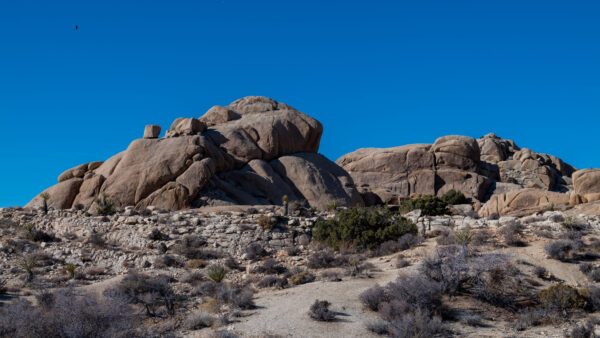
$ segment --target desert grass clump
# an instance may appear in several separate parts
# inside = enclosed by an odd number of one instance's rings
[[[207,275],[210,279],[216,283],[218,283],[222,282],[225,277],[226,277],[227,273],[226,269],[221,265],[219,264],[214,264],[210,266],[209,266],[207,270]]]
[[[184,322],[184,327],[189,330],[198,330],[204,328],[213,326],[216,322],[216,318],[209,314],[205,313],[201,311],[196,311],[186,318]]]
[[[75,265],[70,263],[66,265],[65,269],[68,274],[70,278],[75,278],[76,268],[76,266]]]
[[[324,249],[312,253],[308,258],[307,266],[314,269],[327,268],[339,267],[347,265],[349,264],[348,258],[342,255],[334,253],[331,249]]]
[[[289,277],[289,280],[290,284],[295,285],[299,285],[313,282],[315,280],[315,276],[311,273],[308,271],[301,271]]]
[[[575,241],[569,240],[557,240],[559,241],[554,241],[547,244],[544,248],[545,251],[550,258],[562,261],[566,261],[572,258],[574,253],[579,247]]]
[[[275,224],[276,223],[273,217],[262,215],[258,218],[258,225],[265,230],[271,230]]]
[[[258,288],[275,287],[281,289],[286,287],[288,283],[287,279],[285,278],[270,275],[263,278],[256,284]]]
[[[188,268],[192,269],[196,269],[203,268],[209,265],[209,262],[199,259],[194,259],[187,261],[185,265]]]
[[[48,207],[47,202],[50,198],[50,194],[48,192],[44,192],[40,194],[40,198],[42,199],[42,209],[45,215],[48,211]]]
[[[316,300],[311,306],[309,310],[309,316],[313,319],[319,321],[325,321],[327,322],[335,320],[336,316],[336,313],[331,311],[328,306],[332,305],[328,301],[324,300]]]

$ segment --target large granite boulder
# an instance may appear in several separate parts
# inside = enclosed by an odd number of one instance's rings
[[[127,149],[104,162],[96,162],[82,165],[61,174],[58,185],[50,188],[50,206],[58,208],[69,208],[78,203],[90,209],[96,197],[105,194],[119,207],[132,205],[141,208],[152,205],[167,209],[178,209],[205,205],[226,204],[281,204],[282,195],[287,195],[290,201],[304,199],[313,207],[325,208],[327,203],[335,199],[343,205],[355,205],[363,202],[350,177],[343,169],[317,153],[323,129],[318,121],[287,105],[265,97],[253,96],[238,100],[226,107],[214,106],[201,118],[180,118],[175,120],[163,138],[155,138],[158,134],[147,128],[144,139],[134,140]],[[41,204],[38,197],[26,206],[31,207]]]
[[[521,149],[511,140],[505,140],[493,134],[488,134],[476,140],[469,137],[452,135],[439,138],[432,144],[417,144],[384,149],[372,148],[360,149],[339,158],[336,163],[350,173],[366,203],[399,203],[408,198],[421,195],[441,195],[452,189],[461,191],[476,202],[484,203],[499,196],[504,196],[526,189],[534,189],[551,192],[562,193],[562,199],[573,189],[571,176],[576,169],[554,156],[545,154],[536,153],[526,148]],[[523,209],[530,209],[535,203],[523,204]],[[514,202],[509,208],[517,208],[519,202]],[[531,196],[530,192],[522,196]],[[543,198],[538,201],[543,204]]]
[[[576,171],[572,176],[574,190],[571,195],[570,204],[573,205],[592,202],[600,200],[600,169],[592,168]]]
[[[480,216],[488,217],[495,213],[501,216],[521,216],[541,211],[549,207],[559,207],[569,203],[569,198],[568,194],[537,189],[522,189],[506,193],[494,195],[484,204],[478,212]]]

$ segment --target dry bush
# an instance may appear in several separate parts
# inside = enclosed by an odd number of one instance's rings
[[[2,316],[0,316],[0,336],[7,337],[49,337],[49,333],[54,337],[141,337],[146,336],[140,323],[140,318],[130,306],[119,299],[101,297],[94,293],[87,293],[70,289],[65,289],[45,294],[38,298],[40,306],[34,306],[26,300],[19,300],[5,305],[2,309]]]
[[[259,273],[272,274],[282,274],[286,272],[287,268],[279,264],[279,263],[276,259],[272,258],[268,258],[260,265],[256,267],[255,271]]]
[[[301,271],[289,277],[289,282],[293,285],[299,285],[309,283],[314,281],[315,280],[315,276],[311,273],[307,271]]]
[[[326,270],[328,271],[323,271],[319,276],[321,280],[323,280],[331,282],[337,282],[342,281],[342,275],[340,272],[333,270]]]
[[[336,254],[330,249],[324,249],[313,253],[308,257],[308,261],[307,266],[314,269],[339,267],[344,266],[348,264],[348,258],[342,255]]]
[[[187,317],[183,325],[186,329],[191,330],[196,330],[201,329],[206,327],[210,327],[214,325],[216,321],[215,317],[209,314],[205,313],[201,311],[196,311]]]
[[[246,247],[245,252],[244,254],[246,259],[254,261],[259,259],[267,255],[268,254],[266,250],[258,243],[252,243]]]
[[[550,258],[555,259],[562,261],[566,261],[572,258],[574,253],[580,246],[574,241],[570,240],[557,240],[559,241],[554,241],[547,244],[544,249]]]
[[[270,275],[271,276],[266,276],[260,280],[257,284],[257,287],[262,288],[271,287],[275,287],[281,289],[286,287],[288,282],[286,278],[279,277]]]
[[[311,306],[309,310],[309,316],[313,319],[319,321],[331,321],[335,320],[336,313],[329,310],[330,303],[326,300],[320,301],[322,300],[316,300]]]

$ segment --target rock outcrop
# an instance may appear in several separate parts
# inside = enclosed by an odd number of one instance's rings
[[[46,190],[50,195],[49,205],[56,208],[70,208],[76,205],[93,210],[95,198],[106,193],[118,207],[133,206],[140,208],[155,206],[170,210],[211,205],[252,204],[281,204],[283,195],[288,195],[289,201],[304,200],[313,207],[324,208],[333,199],[341,205],[361,204],[362,200],[350,176],[340,167],[317,153],[323,129],[318,121],[287,105],[265,97],[252,96],[240,99],[225,107],[215,106],[200,118],[177,118],[162,139],[157,137],[161,129],[148,125],[142,139],[134,140],[127,149],[104,162],[94,162],[71,169],[60,175],[58,184]],[[39,195],[26,206],[33,207],[41,204]]]
[[[416,144],[384,149],[372,148],[360,149],[339,158],[336,162],[350,174],[366,202],[381,201],[389,203],[398,203],[414,195],[441,195],[451,189],[459,190],[469,197],[479,202],[513,199],[514,196],[522,196],[507,205],[497,202],[491,202],[487,209],[501,213],[512,212],[511,208],[516,208],[524,196],[529,196],[522,208],[532,208],[533,204],[544,205],[546,200],[541,196],[533,199],[531,191],[539,191],[543,196],[548,195],[550,203],[563,203],[567,192],[573,189],[571,175],[577,170],[554,156],[536,153],[526,148],[521,149],[511,140],[502,139],[494,134],[488,134],[476,140],[469,137],[452,135],[439,138],[432,144]],[[550,192],[562,193],[559,198]]]
[[[572,175],[574,190],[571,195],[570,202],[571,205],[575,205],[583,203],[588,203],[600,200],[600,169],[591,168],[577,171]]]

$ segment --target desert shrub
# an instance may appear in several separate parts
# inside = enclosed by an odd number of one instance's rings
[[[151,240],[158,241],[162,241],[170,239],[168,238],[170,237],[166,234],[162,233],[159,229],[155,228],[154,228],[148,236],[149,239]]]
[[[408,212],[413,210],[420,209],[422,214],[422,215],[433,216],[442,215],[446,215],[451,214],[447,207],[448,203],[443,200],[443,199],[436,196],[424,196],[419,198],[409,200],[403,203],[400,209],[403,212]]]
[[[588,286],[585,291],[589,298],[588,298],[590,309],[591,311],[595,312],[600,310],[600,287],[594,286]]]
[[[99,234],[94,232],[90,234],[86,241],[86,243],[90,244],[98,248],[103,248],[106,246],[106,242],[104,238]]]
[[[578,231],[569,230],[560,234],[559,237],[560,239],[564,239],[574,241],[581,242],[582,238],[582,232]]]
[[[574,251],[576,250],[577,246],[574,241],[566,240],[557,240],[559,241],[554,241],[547,244],[544,249],[550,258],[565,261],[571,258]]]
[[[396,240],[387,241],[381,244],[378,250],[378,255],[387,255],[395,253],[395,252],[407,250],[420,244],[424,239],[419,235],[415,235],[411,233],[407,233]]]
[[[565,229],[579,231],[579,230],[583,230],[585,228],[585,224],[580,220],[575,217],[569,216],[565,216],[561,224]]]
[[[595,322],[590,320],[583,323],[575,325],[571,330],[568,335],[567,337],[572,338],[589,338],[596,337],[595,332]]]
[[[297,273],[289,277],[289,282],[293,285],[299,285],[309,283],[314,281],[315,280],[315,276],[311,273],[307,271],[304,271]]]
[[[209,314],[205,313],[201,311],[197,311],[193,313],[188,317],[187,317],[184,323],[184,327],[189,330],[196,330],[201,329],[206,327],[210,327],[216,322],[216,318]]]
[[[67,264],[65,268],[66,272],[68,273],[71,278],[73,278],[75,277],[76,267],[74,264]]]
[[[390,324],[386,321],[378,319],[379,320],[374,320],[366,322],[365,325],[367,329],[368,330],[376,334],[381,335],[388,335],[390,332]]]
[[[373,249],[385,242],[391,240],[395,240],[408,233],[417,234],[417,226],[409,220],[396,213],[384,208],[376,207],[360,208],[356,207],[337,212],[335,217],[331,219],[317,222],[313,229],[313,238],[317,241],[327,243],[335,249],[338,249],[342,244],[351,245],[361,249]]]
[[[506,245],[511,246],[517,246],[521,247],[526,245],[526,243],[522,241],[521,237],[522,235],[522,225],[514,223],[510,224],[504,226],[499,229],[499,232],[503,237]]]
[[[269,275],[271,276],[266,276],[260,280],[256,285],[260,288],[272,287],[283,288],[288,285],[287,284],[287,280],[288,279],[275,276]]]
[[[337,282],[342,281],[342,275],[338,271],[330,270],[326,270],[328,271],[323,271],[319,276],[321,280],[323,280],[331,282]]]
[[[243,287],[231,287],[225,283],[217,283],[210,281],[199,283],[192,291],[192,295],[197,296],[211,297],[216,303],[226,303],[231,305],[232,307],[240,309],[251,309],[255,307],[253,296],[254,293],[251,289]]]
[[[574,309],[584,309],[588,304],[589,296],[585,290],[581,290],[565,284],[557,284],[539,291],[538,296],[541,306],[552,311],[559,312],[565,312]]]
[[[540,325],[544,323],[548,320],[546,311],[536,308],[531,308],[529,309],[525,309],[517,315],[517,319],[514,324],[515,330],[521,331],[526,329],[532,326],[536,326]]]
[[[286,254],[291,257],[292,256],[298,256],[301,252],[301,251],[298,247],[294,246],[293,246],[285,249]]]
[[[470,231],[466,230],[463,230],[455,232],[454,236],[457,244],[460,245],[465,246],[469,245],[472,239],[472,235]]]
[[[328,203],[327,208],[330,211],[335,211],[337,210],[339,206],[339,202],[336,200],[332,200]]]
[[[267,258],[263,263],[257,267],[256,268],[256,272],[268,274],[282,274],[286,272],[287,268],[279,264],[279,263],[276,259],[272,258]]]
[[[439,232],[438,236],[436,238],[436,242],[438,245],[445,246],[456,245],[458,244],[455,235],[454,237],[454,233],[448,230],[444,230]]]
[[[378,311],[379,305],[388,299],[385,288],[377,284],[376,285],[366,290],[359,295],[360,301],[368,308],[373,311]]]
[[[330,250],[324,249],[312,253],[308,258],[307,266],[314,269],[338,267],[343,266],[348,264],[347,258],[341,255],[337,254]]]
[[[311,306],[309,310],[309,316],[313,319],[319,321],[331,321],[335,320],[336,313],[329,310],[330,303],[326,300],[320,301],[322,300],[316,300]]]
[[[229,303],[233,306],[237,308],[244,309],[251,309],[255,307],[255,302],[254,304],[253,297],[254,293],[251,289],[245,288],[236,288],[229,292]]]
[[[275,223],[275,221],[272,217],[264,215],[261,215],[258,219],[258,223],[260,227],[261,227],[265,230],[271,230],[273,227]]]
[[[114,201],[110,199],[110,198],[107,194],[103,194],[102,198],[97,198],[96,201],[97,205],[97,209],[96,210],[98,215],[111,215],[115,213],[116,209]]]
[[[583,263],[579,264],[580,271],[586,275],[588,279],[594,282],[600,282],[600,268],[597,267],[590,263]]]
[[[434,336],[440,332],[442,328],[442,322],[440,317],[436,316],[432,316],[423,311],[415,311],[417,312],[407,314],[398,320],[391,322],[391,335],[394,337],[428,338]]]
[[[254,261],[259,259],[267,255],[267,253],[265,249],[258,243],[252,243],[246,247],[244,255],[245,255],[246,259]]]
[[[447,204],[450,205],[465,204],[469,202],[462,192],[452,189],[442,195],[441,199]]]
[[[207,270],[207,276],[213,281],[217,283],[220,283],[225,277],[227,273],[227,272],[223,266],[219,264],[214,264],[210,266],[209,266]]]
[[[165,276],[152,277],[132,271],[130,271],[115,288],[105,291],[106,295],[116,298],[126,299],[129,303],[140,304],[144,307],[148,316],[154,317],[158,315],[158,312],[163,306],[168,315],[174,315],[175,311],[175,302],[176,297],[169,283],[169,278]]]
[[[397,256],[395,264],[396,268],[403,268],[411,265],[410,262],[403,257],[401,256]]]
[[[184,265],[178,260],[174,257],[169,255],[163,255],[157,257],[154,262],[154,266],[158,268],[175,267],[180,267]]]
[[[184,283],[194,284],[204,280],[205,277],[201,272],[197,271],[194,271],[184,274],[180,280]]]
[[[546,268],[540,266],[536,266],[532,271],[534,275],[535,275],[540,278],[545,279],[548,274],[548,272]]]
[[[233,257],[229,257],[224,261],[224,265],[228,268],[232,270],[238,270],[242,271],[246,269],[240,265]]]
[[[139,317],[129,305],[116,299],[102,297],[92,292],[83,292],[66,289],[55,291],[46,295],[39,306],[34,306],[26,300],[19,300],[6,304],[2,308],[2,314],[0,318],[0,336],[7,337],[122,337],[143,337],[142,327],[138,327]]]
[[[207,261],[199,259],[193,259],[186,262],[186,267],[194,269],[203,268],[207,266],[208,266],[209,263]]]
[[[57,240],[54,235],[45,232],[34,228],[33,224],[29,223],[27,223],[24,227],[26,231],[26,238],[31,241],[34,242],[51,242]]]

